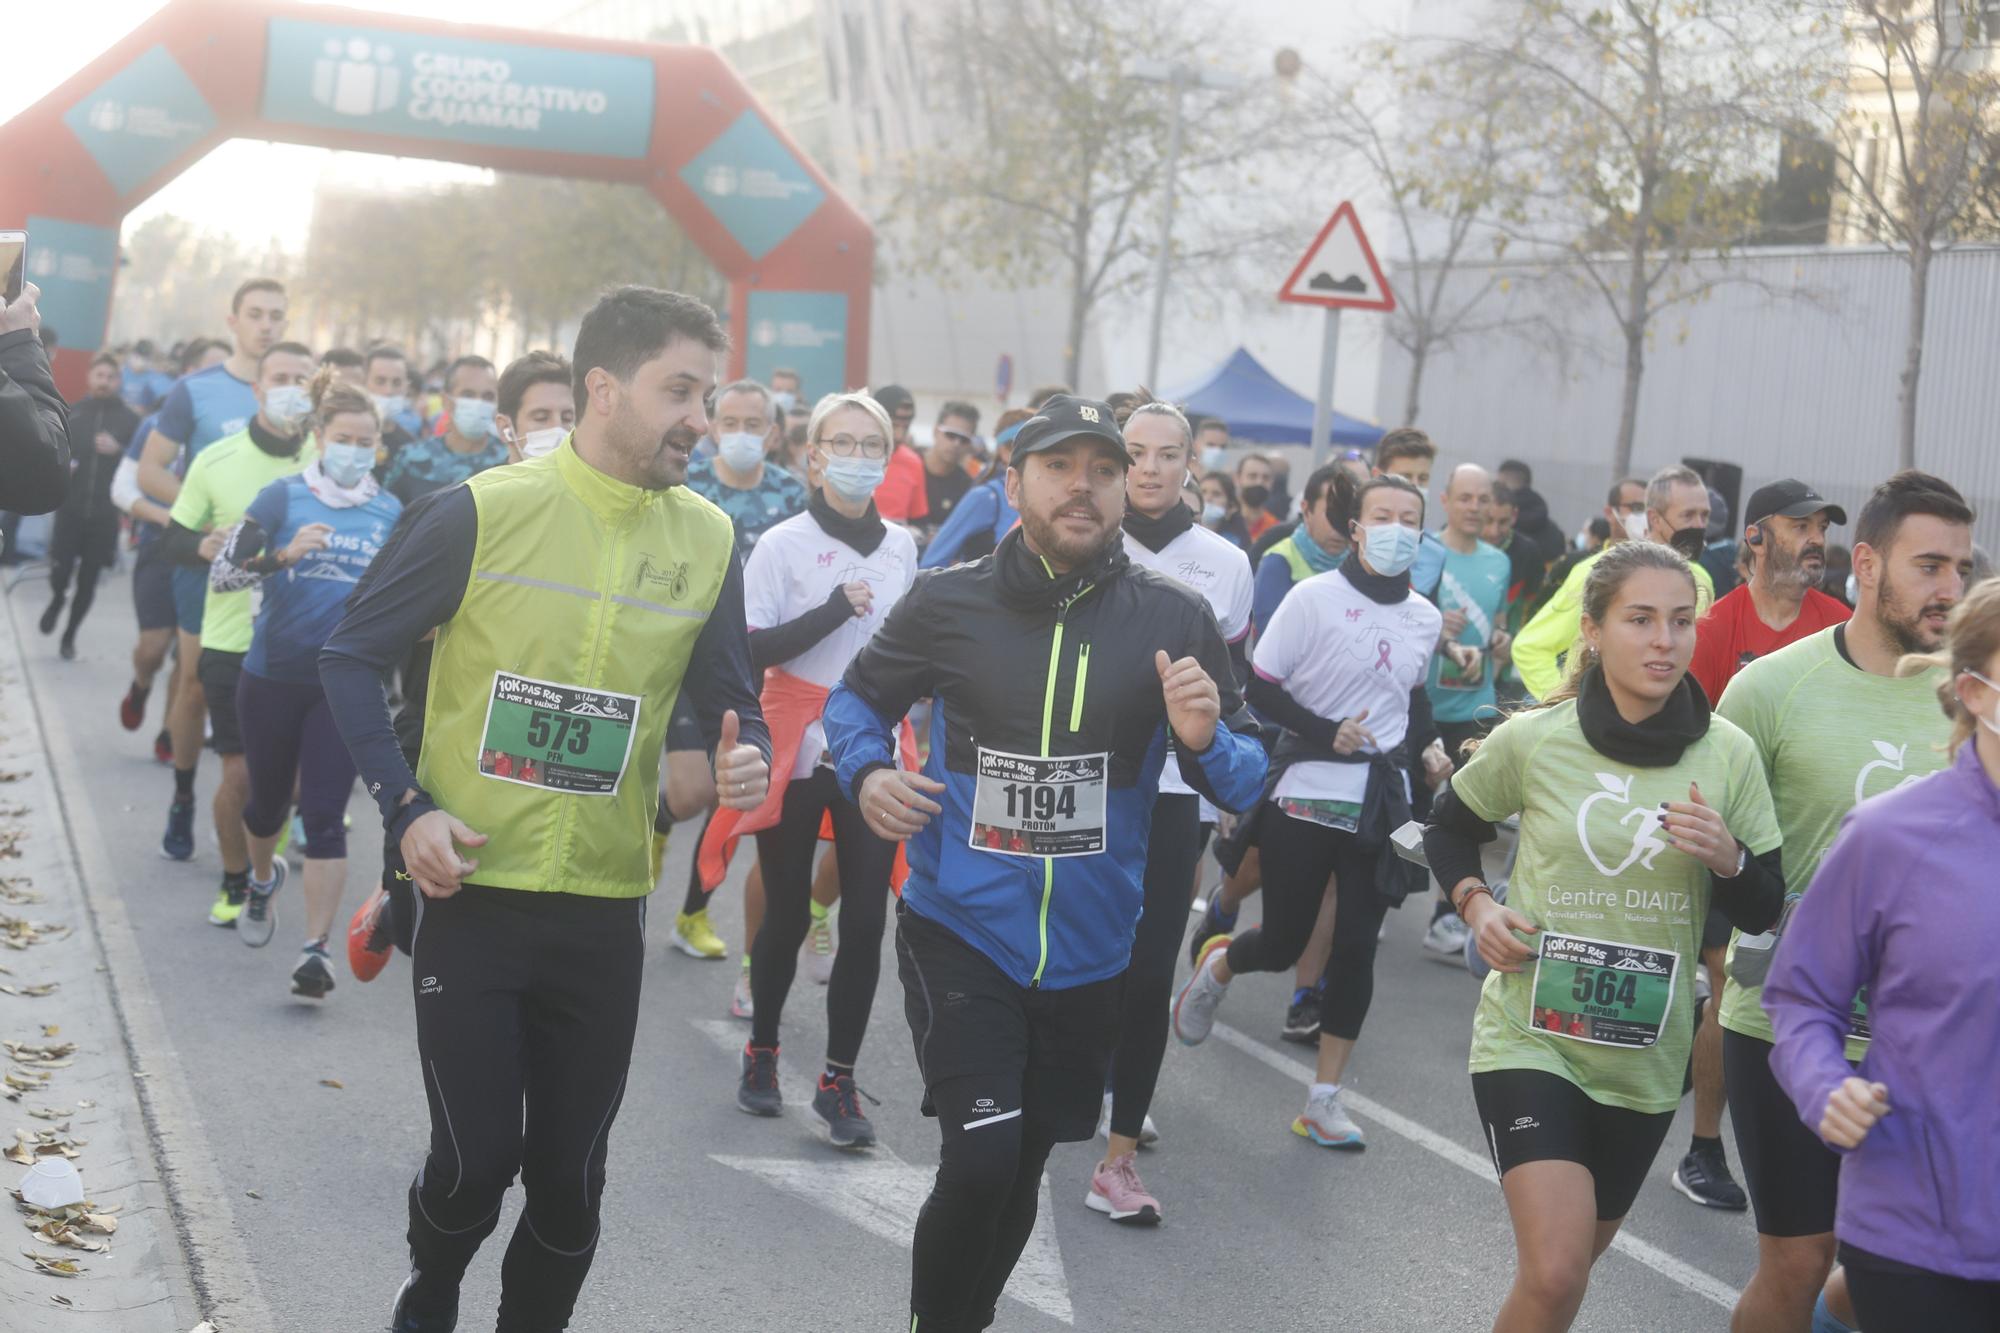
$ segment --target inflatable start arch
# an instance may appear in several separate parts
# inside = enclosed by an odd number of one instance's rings
[[[451,161],[489,168],[635,184],[653,194],[729,281],[732,375],[765,375],[775,365],[795,365],[812,395],[866,382],[873,229],[765,113],[725,61],[709,48],[616,42],[262,0],[174,0],[42,101],[0,127],[0,227],[29,230],[28,275],[42,288],[41,312],[63,337],[55,368],[66,393],[79,393],[89,358],[105,339],[123,216],[223,140],[241,137]]]

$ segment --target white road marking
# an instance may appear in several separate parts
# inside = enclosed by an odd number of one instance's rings
[[[1344,1088],[1342,1100],[1351,1111],[1459,1167],[1489,1181],[1495,1179],[1491,1160],[1368,1098]],[[1739,1293],[1727,1284],[1622,1229],[1612,1242],[1612,1247],[1725,1310],[1734,1310]],[[1215,1023],[1211,1034],[1270,1068],[1309,1087],[1313,1081],[1313,1067],[1293,1059],[1227,1025]]]

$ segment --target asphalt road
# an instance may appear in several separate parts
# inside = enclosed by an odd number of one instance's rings
[[[1371,1146],[1355,1156],[1321,1150],[1288,1132],[1310,1074],[1307,1053],[1275,1039],[1290,979],[1251,976],[1233,987],[1216,1037],[1201,1049],[1170,1049],[1155,1109],[1164,1139],[1140,1164],[1167,1217],[1156,1231],[1125,1231],[1083,1208],[1095,1145],[1061,1145],[1051,1160],[1043,1220],[995,1327],[1024,1332],[1189,1328],[1486,1329],[1512,1273],[1511,1236],[1474,1115],[1465,1063],[1476,982],[1419,949],[1425,914],[1414,904],[1392,915],[1378,961],[1374,1007],[1348,1079]],[[324,1004],[289,996],[301,905],[292,889],[273,945],[253,951],[204,919],[220,874],[207,807],[216,764],[203,765],[196,859],[170,864],[157,852],[172,780],[150,755],[161,690],[142,733],[124,733],[115,719],[133,633],[127,577],[107,580],[73,664],[60,661],[52,638],[25,645],[47,719],[86,799],[76,836],[99,846],[139,942],[145,976],[119,979],[155,1007],[199,1124],[175,1127],[205,1147],[231,1207],[188,1222],[217,1281],[246,1266],[268,1307],[269,1330],[344,1333],[380,1327],[403,1272],[405,1192],[428,1138],[404,957],[368,986],[346,975]],[[734,1109],[735,1054],[748,1028],[726,1015],[735,964],[687,960],[665,944],[693,839],[674,842],[653,924],[632,1079],[611,1142],[604,1239],[572,1327],[581,1333],[682,1328],[905,1327],[909,1225],[936,1163],[937,1131],[918,1112],[919,1089],[891,954],[859,1070],[885,1147],[864,1159],[836,1154],[813,1135],[803,1106],[772,1122]],[[1672,1191],[1667,1176],[1687,1140],[1685,1108],[1636,1206],[1623,1243],[1600,1261],[1578,1329],[1718,1330],[1755,1257],[1750,1221],[1700,1209]],[[802,976],[784,1036],[798,1095],[825,1039],[821,993]],[[518,1198],[467,1278],[462,1328],[485,1328]],[[349,907],[379,875],[378,817],[356,790]],[[30,632],[44,595],[33,580],[14,589],[17,622]],[[717,897],[719,928],[734,942],[740,922],[734,883]],[[266,1333],[240,1318],[222,1333]]]

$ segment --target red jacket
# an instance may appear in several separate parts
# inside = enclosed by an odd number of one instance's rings
[[[923,458],[914,448],[904,445],[894,449],[887,463],[884,480],[877,488],[874,498],[878,512],[883,519],[901,523],[909,523],[926,517],[928,513],[927,491]]]

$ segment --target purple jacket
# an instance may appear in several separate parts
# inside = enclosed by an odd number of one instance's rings
[[[1846,819],[1780,941],[1763,994],[1777,1037],[1770,1065],[1809,1128],[1816,1131],[1829,1095],[1851,1071],[1842,1055],[1850,998],[1866,985],[1873,1039],[1859,1067],[1860,1076],[1886,1085],[1892,1110],[1842,1162],[1836,1232],[1841,1240],[1882,1257],[1969,1280],[2000,1281],[2000,881],[2000,794],[1978,760],[1975,743],[1966,743],[1951,767],[1858,806]]]

